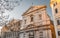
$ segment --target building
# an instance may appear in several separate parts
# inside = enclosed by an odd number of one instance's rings
[[[22,15],[23,19],[22,24],[23,22],[22,28],[24,29],[20,30],[20,32],[19,37],[22,38],[55,38],[55,36],[54,27],[52,22],[49,16],[46,11],[46,6],[44,5],[40,6],[32,6]]]
[[[9,21],[9,23],[2,28],[1,31],[4,32],[9,31],[7,30],[14,31],[19,31],[21,27],[22,20],[11,19],[13,20]]]
[[[54,22],[55,31],[56,35],[56,38],[60,38],[60,0],[50,0],[50,4],[52,11],[53,18]]]
[[[10,21],[8,21],[10,22],[1,29],[1,37],[4,38],[18,38],[18,36],[21,26],[22,20],[18,20],[14,19]]]
[[[9,28],[5,25],[1,30],[1,32],[10,32]]]

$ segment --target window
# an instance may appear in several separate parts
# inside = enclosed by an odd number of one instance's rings
[[[25,23],[26,25],[26,21],[25,19]]]
[[[54,3],[54,6],[58,5],[57,4],[57,3],[58,2]]]
[[[43,38],[43,31],[40,31],[40,38]]]
[[[40,21],[42,19],[42,15],[40,13],[39,18]]]
[[[34,38],[34,32],[30,32],[29,34],[29,38]]]
[[[55,10],[55,13],[58,13],[57,7]]]
[[[31,23],[33,20],[33,15],[29,16],[31,17]]]
[[[57,24],[60,25],[60,20],[57,20]]]
[[[58,35],[60,36],[60,31],[58,31]]]
[[[55,7],[55,4],[54,5]]]
[[[13,31],[13,29],[10,30]]]

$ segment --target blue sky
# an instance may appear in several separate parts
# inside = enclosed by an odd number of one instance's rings
[[[9,19],[15,18],[16,19],[22,19],[22,15],[31,5],[32,7],[32,2],[34,6],[35,5],[47,5],[47,13],[52,19],[52,14],[51,9],[49,4],[50,2],[50,0],[21,0],[20,3],[21,4],[13,9],[15,10],[10,11],[6,11],[6,13],[5,14],[10,16]]]

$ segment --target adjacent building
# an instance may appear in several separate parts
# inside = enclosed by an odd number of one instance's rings
[[[2,28],[1,31],[4,32],[8,32],[8,30],[11,31],[19,31],[21,27],[22,20],[11,19],[13,20],[9,21],[9,23]]]
[[[46,6],[44,5],[42,6],[32,6],[21,16],[23,17],[22,26],[22,27],[24,29],[20,30],[19,38],[55,38],[55,35],[53,23],[50,18],[46,11]]]
[[[9,21],[9,23],[2,28],[1,31],[1,38],[18,38],[18,36],[21,26],[22,20],[11,19],[13,20]]]
[[[52,11],[53,18],[55,31],[56,35],[56,38],[60,38],[60,0],[50,0],[50,4]]]

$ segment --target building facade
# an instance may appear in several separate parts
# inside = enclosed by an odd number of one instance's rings
[[[32,6],[22,15],[23,17],[23,22],[22,20],[23,23],[22,28],[23,28],[20,32],[19,37],[22,38],[55,38],[55,34],[53,25],[52,21],[51,21],[49,16],[46,11],[46,6]]]
[[[56,38],[60,38],[60,0],[50,0],[50,4],[52,11],[53,18],[54,22],[55,31],[56,35]]]

